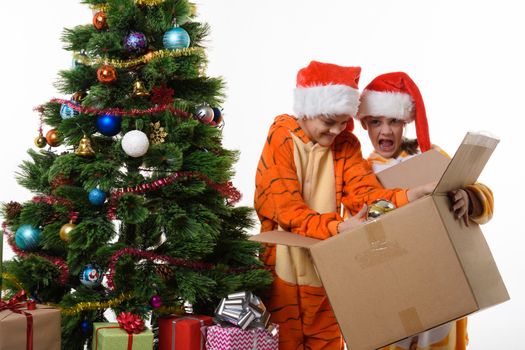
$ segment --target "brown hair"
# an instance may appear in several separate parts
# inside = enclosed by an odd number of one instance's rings
[[[418,140],[416,139],[411,139],[404,137],[403,138],[401,148],[402,151],[406,151],[409,155],[413,155],[419,153],[419,147]]]

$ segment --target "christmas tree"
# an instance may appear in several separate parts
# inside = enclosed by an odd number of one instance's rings
[[[34,141],[39,150],[29,150],[30,160],[24,161],[17,176],[18,183],[34,193],[34,197],[25,203],[7,202],[3,204],[3,230],[16,257],[4,263],[3,286],[11,295],[23,289],[38,302],[59,305],[62,311],[62,348],[67,349],[83,349],[92,336],[90,328],[94,321],[105,321],[105,310],[132,312],[155,323],[157,317],[165,313],[195,312],[211,315],[222,296],[240,290],[257,290],[269,284],[272,276],[256,258],[261,246],[248,240],[246,231],[253,223],[251,208],[234,206],[240,195],[230,182],[238,153],[223,148],[221,144],[222,119],[220,106],[224,98],[224,81],[206,76],[206,52],[201,44],[209,31],[208,25],[195,21],[196,7],[185,0],[84,0],[94,11],[93,23],[65,30],[62,39],[74,58],[72,68],[60,72],[56,86],[68,99],[54,98],[35,109],[40,118],[40,133]]]

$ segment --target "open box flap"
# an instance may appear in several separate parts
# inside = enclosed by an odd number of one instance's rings
[[[438,183],[433,193],[443,194],[455,189],[461,188],[467,185],[475,183],[493,152],[499,142],[497,138],[492,137],[478,133],[468,132]]]
[[[450,159],[435,149],[430,150],[415,156],[407,160],[379,172],[376,175],[384,188],[412,188],[433,181],[439,180],[449,164]]]
[[[313,238],[308,237],[297,234],[284,231],[268,231],[260,234],[254,235],[249,238],[249,240],[255,241],[263,243],[280,244],[288,246],[307,248],[321,241],[320,240]]]

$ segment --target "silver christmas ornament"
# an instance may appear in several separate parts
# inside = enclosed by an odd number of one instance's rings
[[[212,108],[209,106],[205,104],[197,106],[195,114],[195,117],[199,120],[204,123],[209,123],[213,120],[214,116],[214,112]]]

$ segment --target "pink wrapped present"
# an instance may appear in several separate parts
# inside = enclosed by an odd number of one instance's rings
[[[216,325],[207,328],[206,350],[213,350],[278,350],[279,343],[278,330],[278,325],[272,324],[269,329],[257,328],[251,328],[244,330],[238,327],[224,327]]]

